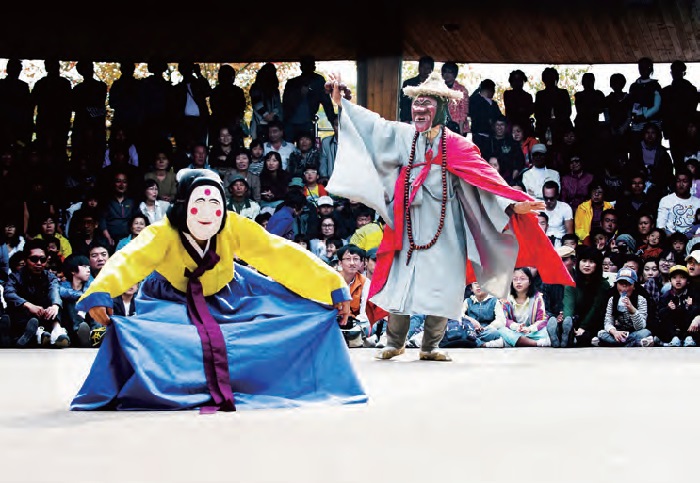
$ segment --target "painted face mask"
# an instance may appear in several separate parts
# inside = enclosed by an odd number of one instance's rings
[[[418,96],[413,100],[412,107],[412,118],[415,127],[418,132],[423,132],[427,131],[439,123],[437,118],[438,102],[434,97],[422,96]]]
[[[202,185],[194,188],[190,196],[187,207],[187,227],[191,235],[197,240],[204,241],[213,237],[220,229],[223,218],[224,208],[222,198],[218,189],[209,185]]]
[[[414,126],[418,132],[425,132],[434,127],[445,123],[447,118],[447,109],[448,111],[447,101],[439,97],[427,96],[419,96],[412,102],[412,118],[414,122]]]

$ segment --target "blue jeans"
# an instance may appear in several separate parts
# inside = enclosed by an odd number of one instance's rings
[[[648,329],[641,329],[641,330],[630,332],[625,342],[619,342],[608,332],[604,330],[599,331],[598,336],[600,346],[613,347],[633,347],[641,345],[639,341],[644,338],[652,335]]]
[[[501,335],[498,330],[493,328],[488,325],[482,325],[483,331],[477,331],[477,339],[476,341],[477,347],[481,347],[485,343],[490,341],[495,340],[501,337]]]

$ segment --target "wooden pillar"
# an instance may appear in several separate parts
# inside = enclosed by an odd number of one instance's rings
[[[401,57],[376,57],[364,58],[357,61],[357,103],[377,113],[387,120],[398,120],[398,103],[401,75]]]

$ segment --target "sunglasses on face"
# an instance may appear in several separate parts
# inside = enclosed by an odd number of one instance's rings
[[[34,256],[29,256],[28,259],[30,261],[33,263],[44,263],[47,261],[47,257],[46,256],[42,256],[32,255]]]

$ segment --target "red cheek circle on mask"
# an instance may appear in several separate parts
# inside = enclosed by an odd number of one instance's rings
[[[206,196],[210,196],[211,194],[211,190],[209,189],[205,189],[204,193]]]
[[[191,208],[190,212],[192,215],[196,215],[198,213],[198,209],[196,207],[192,207],[194,208]]]
[[[216,210],[216,216],[219,217],[222,215],[222,211],[220,210]]]

